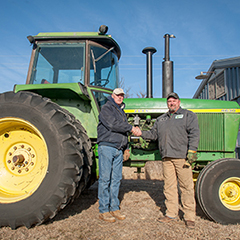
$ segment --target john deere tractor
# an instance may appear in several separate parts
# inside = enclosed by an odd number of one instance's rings
[[[27,36],[32,46],[32,52],[26,84],[22,85],[15,85],[13,91],[0,94],[0,226],[10,226],[13,230],[20,226],[32,227],[52,218],[83,191],[98,179],[97,127],[99,111],[114,88],[119,87],[118,63],[122,52],[117,42],[107,33],[107,26],[101,26],[98,32],[86,32],[40,33],[34,36]],[[188,99],[181,99],[182,107],[197,113],[199,121],[201,136],[198,153],[198,160],[192,166],[194,177],[196,181],[196,197],[202,209],[210,219],[223,224],[240,223],[240,160],[235,158],[235,148],[240,118],[240,109],[238,104],[234,102]],[[125,99],[126,107],[129,123],[146,130],[152,127],[157,117],[167,111],[165,98]],[[131,155],[129,160],[123,164],[141,169],[147,161],[161,160],[156,142],[147,141],[133,136],[129,136]]]

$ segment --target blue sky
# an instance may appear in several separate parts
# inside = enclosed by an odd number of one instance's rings
[[[195,76],[199,75],[201,71],[207,71],[214,60],[240,56],[240,33],[239,29],[240,23],[240,0],[234,0],[229,1],[223,0],[170,0],[166,1],[156,0],[121,0],[115,1],[111,0],[70,0],[66,1],[60,0],[43,0],[39,1],[19,0],[9,0],[1,2],[0,18],[0,92],[12,91],[14,84],[24,84],[26,79],[29,61],[31,53],[31,47],[26,37],[30,35],[35,35],[41,32],[65,31],[72,32],[85,32],[98,31],[99,26],[105,23],[109,28],[108,32],[117,41],[121,48],[122,54],[120,61],[120,77],[124,79],[125,87],[129,87],[133,98],[139,92],[146,92],[146,57],[141,50],[146,47],[154,47],[158,50],[153,56],[153,97],[162,97],[162,63],[164,55],[164,40],[163,36],[167,33],[176,35],[176,39],[170,39],[170,60],[174,62],[174,89],[181,97],[191,98],[200,84],[200,80],[195,80]]]

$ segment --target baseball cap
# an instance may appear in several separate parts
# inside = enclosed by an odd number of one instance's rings
[[[113,93],[117,95],[121,94],[125,94],[122,88],[115,88],[113,92]]]
[[[171,97],[176,98],[174,99],[179,99],[179,97],[177,93],[171,92],[173,93],[169,93],[167,97],[167,99]]]

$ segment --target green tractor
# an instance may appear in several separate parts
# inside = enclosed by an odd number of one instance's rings
[[[94,183],[98,178],[97,128],[99,111],[114,88],[119,87],[118,63],[121,53],[120,48],[116,42],[107,32],[107,26],[101,26],[98,33],[89,32],[41,33],[35,36],[27,36],[33,47],[26,84],[22,85],[15,85],[13,91],[0,94],[0,210],[1,214],[0,226],[10,226],[13,230],[21,226],[32,227],[52,218],[62,209],[76,198],[87,187]],[[234,102],[188,99],[181,99],[182,107],[197,112],[201,133],[197,162],[192,165],[194,177],[196,181],[196,197],[202,209],[210,219],[223,224],[240,223],[240,160],[235,158],[235,148],[240,119],[240,109],[238,104]],[[129,122],[134,125],[146,130],[151,128],[157,117],[167,111],[166,99],[140,98],[136,99],[125,99],[127,113]],[[147,161],[162,160],[155,142],[147,141],[133,136],[129,136],[131,155],[130,159],[124,163],[125,166],[136,167],[140,170]]]

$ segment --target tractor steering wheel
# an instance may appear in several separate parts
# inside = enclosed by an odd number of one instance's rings
[[[107,79],[98,79],[96,82],[95,86],[97,86],[97,84],[102,83],[103,81],[103,84],[99,84],[103,87],[105,87],[109,82],[109,80]],[[95,81],[91,82],[90,81],[90,85],[94,85],[94,83],[95,83]]]

